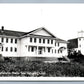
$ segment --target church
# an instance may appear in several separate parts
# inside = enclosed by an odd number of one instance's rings
[[[2,26],[0,30],[0,54],[4,57],[51,57],[62,58],[62,56],[67,56],[67,44],[68,42],[59,38],[55,36],[45,28],[42,28],[44,27],[36,29],[29,32],[22,32],[9,30],[5,30],[4,26]]]
[[[77,38],[69,39],[68,42],[69,42],[68,45],[68,49],[71,50],[78,52],[80,51],[82,55],[83,54],[84,56],[84,31],[82,30],[78,32]]]

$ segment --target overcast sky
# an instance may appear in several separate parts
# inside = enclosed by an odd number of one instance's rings
[[[84,30],[84,4],[62,4],[64,3],[60,4],[40,4],[42,3],[36,4],[20,4],[16,3],[18,4],[0,4],[0,28],[2,25],[6,28],[4,29],[10,30],[21,31],[28,32],[32,30],[37,28],[44,27],[52,33],[57,37],[61,38],[62,39],[67,40],[72,38],[76,38],[77,36],[77,32],[83,30]]]

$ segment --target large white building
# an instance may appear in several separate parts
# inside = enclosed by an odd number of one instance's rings
[[[29,32],[22,32],[7,30],[4,29],[4,26],[2,26],[2,29],[0,31],[0,48],[1,50],[0,55],[1,53],[3,57],[55,57],[59,58],[63,56],[67,56],[67,41],[60,39],[54,36],[54,35],[44,28],[39,28]]]
[[[68,46],[69,49],[73,49],[78,52],[79,50],[84,56],[84,31],[80,31],[79,33],[78,31],[78,37],[73,39],[67,40],[69,41]]]

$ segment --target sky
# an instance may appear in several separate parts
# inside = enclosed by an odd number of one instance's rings
[[[47,3],[41,4],[43,3],[15,3],[17,4],[11,3],[12,4],[8,3],[1,3],[0,6],[0,27],[3,26],[4,26],[4,29],[9,30],[21,31],[28,32],[35,29],[42,27],[44,27],[53,34],[57,37],[62,39],[64,40],[73,39],[71,38],[76,38],[78,36],[77,33],[79,31],[84,30],[84,4],[64,3],[50,3],[52,4]]]

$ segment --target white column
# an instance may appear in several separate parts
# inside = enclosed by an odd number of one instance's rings
[[[38,54],[38,45],[37,47],[37,56]]]

